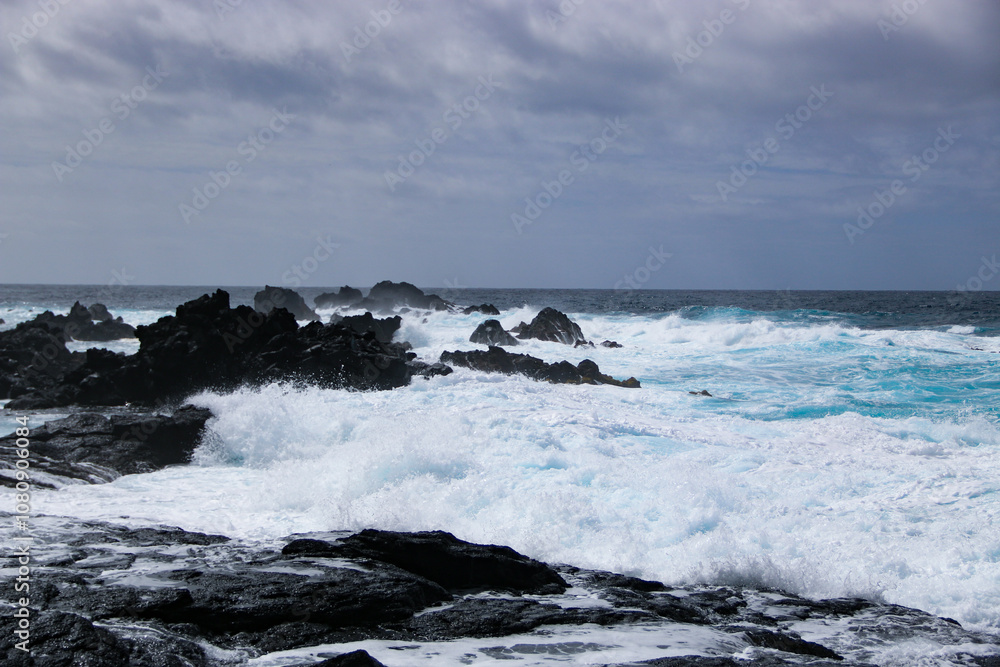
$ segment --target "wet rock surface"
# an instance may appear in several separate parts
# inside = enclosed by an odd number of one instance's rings
[[[76,482],[98,483],[109,482],[122,475],[150,472],[172,465],[186,464],[201,441],[204,425],[211,416],[209,409],[185,406],[168,415],[146,413],[106,415],[95,413],[78,413],[62,419],[50,421],[31,431],[31,464],[34,486],[53,488]],[[0,438],[0,486],[12,487],[16,484],[14,464],[17,438],[16,433]]]
[[[504,330],[500,322],[494,319],[490,319],[485,321],[479,325],[470,337],[470,342],[476,343],[489,346],[514,346],[518,345],[518,341],[511,334]]]
[[[776,591],[710,586],[672,586],[618,574],[540,563],[502,546],[469,544],[445,532],[405,533],[378,531],[298,534],[273,543],[253,543],[166,527],[130,528],[116,524],[36,516],[31,554],[37,573],[30,592],[30,656],[15,648],[14,617],[9,612],[0,616],[0,662],[6,665],[238,665],[268,653],[323,646],[316,656],[344,665],[394,664],[393,655],[402,650],[436,653],[435,642],[472,641],[470,656],[517,659],[541,656],[561,660],[594,653],[617,648],[602,641],[577,639],[588,627],[655,634],[662,659],[651,646],[647,665],[864,665],[892,642],[920,641],[937,647],[937,653],[955,664],[988,665],[1000,652],[996,637],[967,631],[954,622],[907,608],[856,599],[808,600]],[[0,587],[0,604],[15,605],[13,587]],[[353,642],[385,642],[382,649],[359,652]],[[694,636],[700,644],[686,655],[677,654]],[[5,532],[13,516],[0,512]],[[318,664],[315,659],[282,664]]]
[[[445,351],[440,358],[442,363],[451,364],[490,373],[521,374],[536,380],[542,380],[558,384],[608,384],[630,388],[640,388],[640,383],[634,377],[621,381],[602,373],[596,363],[590,360],[585,360],[576,365],[566,361],[551,364],[529,355],[511,353],[499,347],[489,347],[488,351]]]
[[[579,326],[563,313],[551,307],[546,307],[529,323],[519,325],[516,332],[519,339],[535,339],[573,345],[587,342]]]

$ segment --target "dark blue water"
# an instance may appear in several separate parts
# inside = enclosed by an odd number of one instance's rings
[[[798,321],[804,324],[835,321],[865,329],[938,328],[958,325],[975,327],[978,335],[1000,335],[1000,291],[973,292],[821,291],[657,290],[618,291],[614,290],[455,288],[436,289],[432,287],[423,290],[460,304],[492,303],[502,310],[524,306],[549,306],[572,313],[657,315],[675,312],[689,319],[731,318],[748,319],[767,313],[776,319]],[[1,285],[0,290],[0,318],[6,310],[18,307],[49,308],[65,311],[77,300],[87,304],[101,301],[112,310],[172,310],[179,304],[216,289],[205,286]],[[252,304],[253,296],[261,287],[224,287],[230,294],[232,304]],[[316,295],[334,289],[312,287],[298,290],[310,304]]]

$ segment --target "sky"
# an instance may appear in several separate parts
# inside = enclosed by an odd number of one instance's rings
[[[387,278],[433,288],[500,287],[699,289],[1000,289],[1000,3],[995,0],[518,0],[362,0],[347,3],[312,0],[1,0],[0,5],[0,283],[366,286]]]

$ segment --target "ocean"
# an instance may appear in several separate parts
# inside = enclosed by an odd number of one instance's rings
[[[230,394],[201,393],[189,399],[217,415],[192,465],[123,477],[111,483],[34,491],[35,512],[138,525],[163,524],[264,542],[300,532],[361,529],[446,530],[468,541],[506,545],[539,560],[626,573],[671,584],[710,583],[780,589],[810,597],[856,596],[913,607],[1000,635],[1000,344],[1000,292],[810,292],[428,289],[459,305],[494,303],[507,330],[549,305],[567,313],[592,341],[615,340],[623,348],[578,348],[531,340],[512,350],[552,361],[593,359],[609,376],[640,379],[643,388],[559,385],[462,369],[387,392],[360,392],[291,385],[247,387]],[[64,313],[74,301],[101,302],[131,325],[150,323],[215,287],[11,286],[0,286],[0,329],[9,328],[49,308]],[[443,351],[480,348],[467,340],[484,315],[410,311],[395,339],[409,341],[421,360],[435,362]],[[258,287],[227,288],[234,304],[250,304]],[[133,353],[137,341],[116,341],[98,346]],[[12,432],[16,414],[0,413],[0,433]],[[33,416],[34,424],[66,413],[51,411]],[[326,289],[299,289],[307,301]]]

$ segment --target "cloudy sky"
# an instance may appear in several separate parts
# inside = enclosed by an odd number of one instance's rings
[[[386,278],[432,287],[616,287],[625,277],[646,288],[828,289],[953,289],[978,273],[1000,252],[1000,4],[994,0],[534,0],[361,0],[349,3],[314,0],[2,0],[0,59],[0,283],[106,283],[123,279],[134,284],[365,286]],[[1000,289],[1000,274],[982,286]]]

